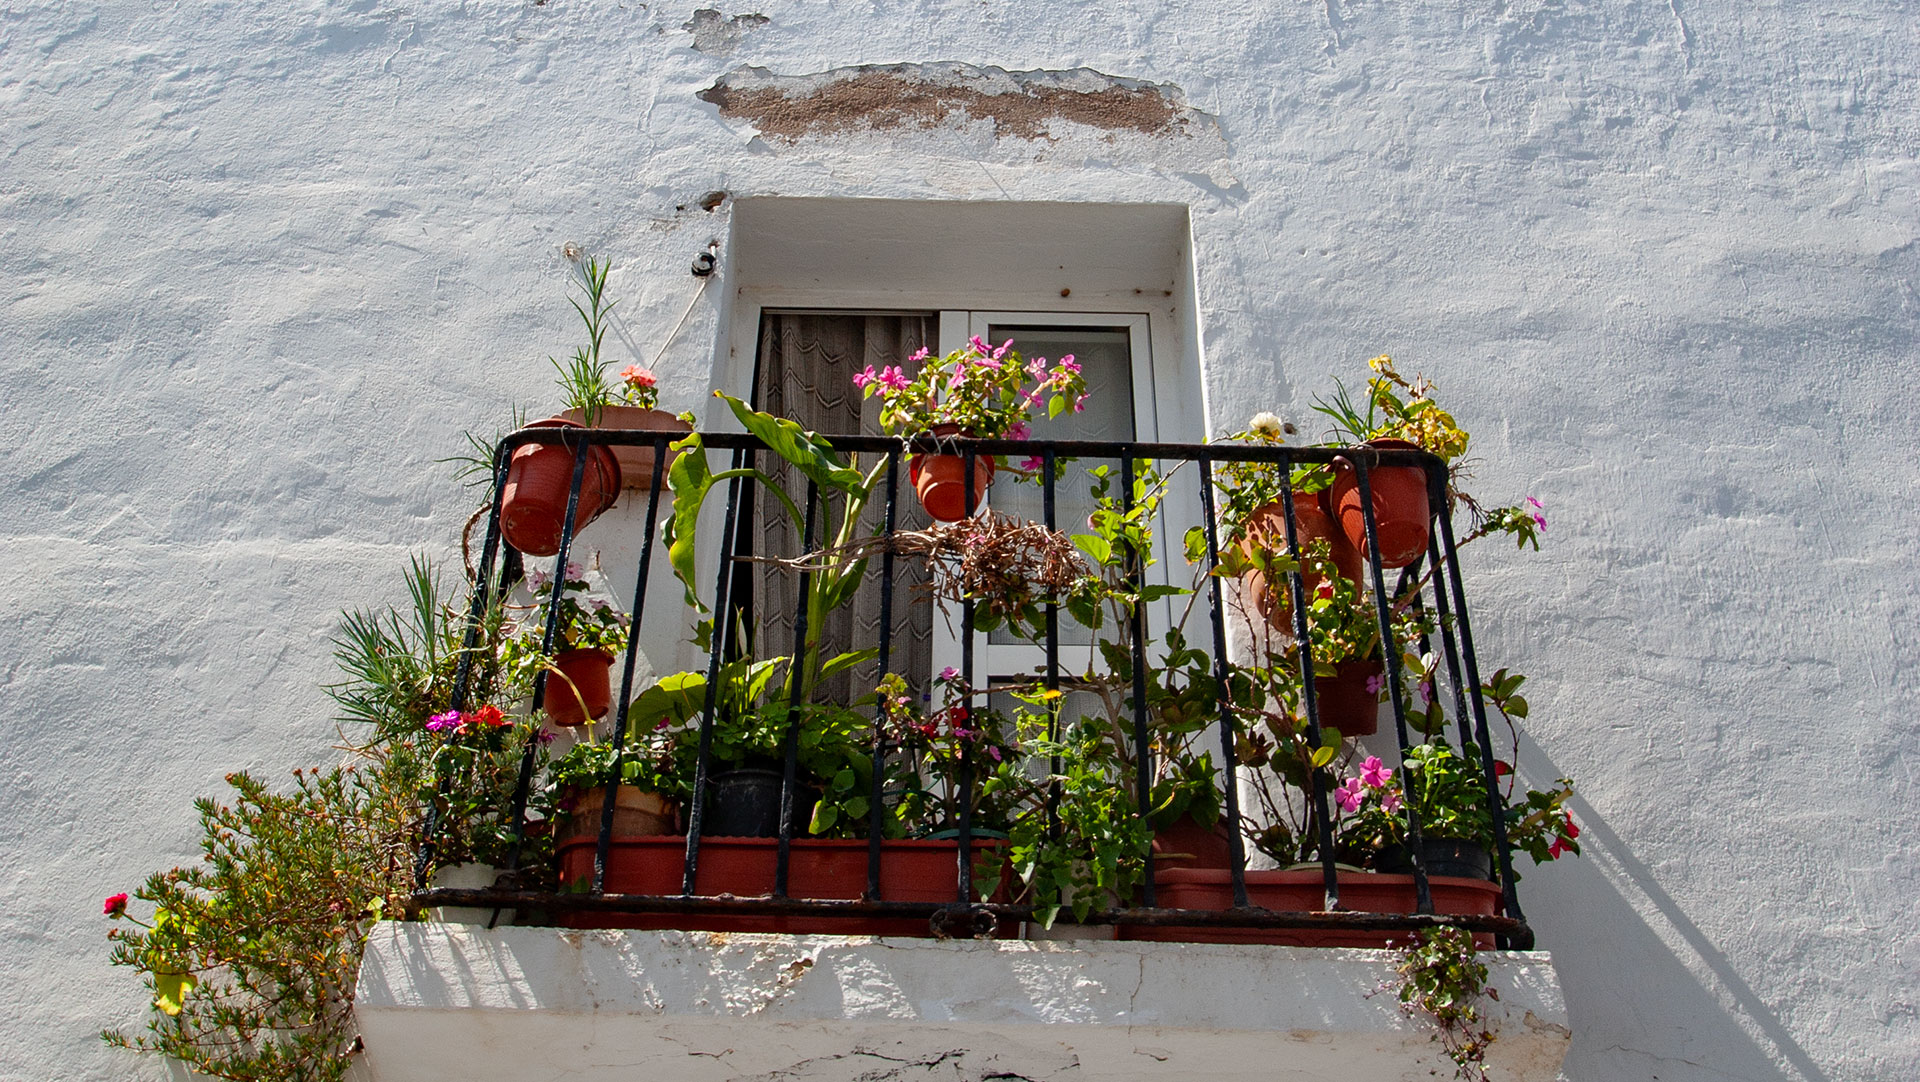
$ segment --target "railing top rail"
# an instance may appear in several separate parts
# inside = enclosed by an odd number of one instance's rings
[[[883,454],[893,450],[964,451],[995,455],[1030,454],[1047,447],[1062,457],[1109,458],[1139,458],[1186,461],[1237,461],[1277,463],[1332,463],[1337,459],[1363,457],[1372,465],[1410,465],[1444,469],[1444,461],[1424,449],[1359,446],[1343,447],[1295,447],[1228,442],[1194,443],[1127,441],[980,439],[956,436],[902,438],[886,436],[822,434],[838,451]],[[655,443],[664,434],[677,441],[687,433],[632,429],[590,429],[542,427],[517,430],[502,438],[500,447],[510,449],[531,444],[576,444],[582,440],[593,446],[643,446]],[[752,434],[730,431],[698,432],[706,448],[766,450],[764,442]]]

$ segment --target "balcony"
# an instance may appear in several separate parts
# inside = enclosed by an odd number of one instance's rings
[[[569,1077],[598,1078],[658,1066],[674,1077],[904,1077],[950,1059],[966,1077],[1322,1076],[1337,1069],[1400,1078],[1451,1068],[1427,1024],[1382,988],[1410,937],[1452,928],[1470,934],[1501,998],[1482,1002],[1489,1057],[1516,1077],[1553,1077],[1569,1036],[1549,958],[1535,949],[1516,886],[1515,853],[1544,847],[1539,801],[1518,800],[1497,740],[1523,710],[1504,674],[1479,672],[1458,553],[1485,525],[1456,536],[1444,463],[1416,449],[820,437],[741,411],[748,432],[681,433],[530,427],[499,445],[451,711],[434,719],[444,753],[416,900],[444,923],[383,925],[370,941],[355,1009],[379,1078],[525,1077],[530,1047],[588,1044]],[[634,557],[621,605],[570,558],[588,544]],[[624,647],[584,671],[568,662],[597,624]],[[660,676],[651,662],[691,646],[698,665]],[[522,692],[532,721],[512,722]]]

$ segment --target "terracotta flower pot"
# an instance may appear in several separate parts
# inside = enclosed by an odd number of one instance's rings
[[[1336,664],[1334,677],[1314,676],[1317,708],[1321,725],[1338,729],[1344,738],[1376,734],[1378,728],[1378,691],[1368,691],[1368,682],[1377,677],[1382,678],[1382,663],[1377,659],[1357,659]]]
[[[597,927],[929,937],[930,929],[926,918],[814,917],[702,912],[671,914],[570,913],[563,920],[568,927]],[[788,896],[797,900],[847,900],[860,898],[866,890],[868,841],[796,838],[791,841]],[[889,840],[882,843],[880,901],[945,902],[956,898],[958,846],[953,841]],[[769,896],[774,888],[778,843],[772,838],[707,837],[700,842],[695,894],[702,896],[731,895],[744,898]],[[603,888],[610,894],[680,895],[686,842],[684,835],[659,837],[615,837],[610,849]],[[597,839],[587,838],[562,843],[558,849],[562,890],[591,882]],[[989,900],[1003,903],[1010,895],[1012,872],[1005,863],[1004,842],[976,840],[973,856],[1003,862],[999,886]],[[1010,932],[1013,922],[1006,921],[1001,932]]]
[[[553,556],[559,550],[575,459],[574,450],[562,444],[528,444],[513,451],[502,498],[501,531],[507,542],[522,553],[534,556]],[[621,486],[621,470],[613,454],[606,447],[590,447],[573,522],[574,535],[616,502]],[[577,422],[558,417],[530,423],[529,428],[581,428]]]
[[[1156,869],[1187,868],[1227,868],[1231,862],[1231,847],[1224,818],[1217,820],[1211,828],[1203,826],[1190,815],[1183,815],[1167,827],[1155,831],[1151,844]]]
[[[965,474],[965,456],[957,454],[923,453],[914,455],[909,461],[910,480],[920,501],[934,520],[941,522],[955,522],[967,517]],[[974,456],[973,507],[977,510],[984,500],[996,469],[993,456],[983,454]],[[934,428],[932,435],[939,437],[961,435],[959,428],[953,425],[941,425]]]
[[[1322,493],[1294,492],[1296,539],[1302,552],[1315,540],[1327,540],[1337,573],[1357,584],[1363,583],[1363,562],[1359,551],[1352,546],[1322,505]],[[1242,574],[1242,582],[1257,611],[1274,628],[1290,634],[1293,630],[1289,585],[1284,574],[1270,584],[1264,571],[1253,570]],[[1250,554],[1254,549],[1284,556],[1288,551],[1283,503],[1276,501],[1256,509],[1248,518],[1242,549]],[[1303,569],[1303,587],[1310,598],[1325,577]]]
[[[1185,926],[1121,926],[1120,939],[1167,942],[1251,943],[1297,946],[1381,948],[1408,935],[1403,931],[1364,931],[1327,928],[1268,928]],[[1317,867],[1290,870],[1248,871],[1245,876],[1250,905],[1280,912],[1316,912],[1325,904],[1323,871]],[[1230,871],[1223,869],[1174,868],[1155,872],[1155,901],[1160,907],[1201,910],[1228,910],[1233,904]],[[1338,875],[1341,905],[1348,911],[1411,915],[1417,907],[1413,876],[1341,871]],[[1478,879],[1429,876],[1429,887],[1436,914],[1491,916],[1499,914],[1503,890],[1496,884]],[[1492,935],[1475,935],[1476,945],[1487,950],[1494,946]]]
[[[678,828],[678,807],[675,802],[659,794],[631,785],[620,785],[616,787],[613,829],[614,836],[673,835]],[[554,836],[558,844],[583,838],[597,844],[606,786],[584,791],[570,789],[559,801],[563,814],[558,817]]]
[[[693,428],[671,412],[630,406],[606,406],[600,410],[597,422],[590,427],[603,430],[687,433]],[[646,491],[652,484],[655,455],[654,447],[650,443],[636,446],[615,446],[608,448],[618,463],[624,488]],[[667,494],[665,470],[670,468],[678,452],[668,451],[662,469],[661,492]],[[562,418],[584,424],[583,411],[570,409],[561,414]]]
[[[1383,568],[1403,568],[1428,552],[1431,511],[1425,470],[1410,466],[1381,466],[1369,470],[1369,485],[1372,495]],[[1335,479],[1328,492],[1328,507],[1336,516],[1349,542],[1361,553],[1366,553],[1366,531],[1356,468],[1349,464],[1335,463]],[[1402,440],[1386,439],[1370,441],[1368,447],[1386,450],[1420,450],[1417,444]]]
[[[610,669],[615,659],[611,653],[597,649],[573,649],[560,652],[554,659],[555,672],[548,672],[542,704],[553,724],[563,727],[576,727],[604,716],[611,707]]]

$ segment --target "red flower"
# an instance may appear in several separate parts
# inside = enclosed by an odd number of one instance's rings
[[[1566,834],[1569,839],[1577,839],[1581,833],[1580,829],[1574,821],[1569,811],[1565,813]]]
[[[1508,776],[1512,771],[1511,766],[1505,762],[1500,760],[1495,760],[1494,765],[1494,770],[1497,778]]]
[[[468,716],[471,721],[480,725],[490,727],[498,727],[506,725],[506,720],[501,710],[496,706],[489,704],[481,707]]]
[[[124,915],[128,903],[129,895],[123,892],[107,897],[103,904],[103,915],[117,920]]]

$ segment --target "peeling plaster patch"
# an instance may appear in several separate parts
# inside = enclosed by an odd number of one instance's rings
[[[904,128],[930,129],[968,120],[990,122],[996,138],[1052,139],[1054,124],[1064,122],[1113,131],[1131,131],[1157,137],[1193,137],[1198,129],[1218,130],[1213,118],[1185,106],[1177,87],[1119,78],[1088,69],[1016,72],[952,63],[851,67],[806,76],[779,76],[759,68],[738,68],[697,96],[719,107],[722,117],[750,120],[762,134],[794,144],[803,136],[855,130],[888,131]]]
[[[1228,164],[1230,148],[1217,118],[1188,106],[1179,86],[1123,78],[1084,68],[1065,71],[1016,71],[948,62],[840,68],[809,75],[781,75],[756,67],[738,67],[696,96],[717,108],[720,117],[752,128],[758,146],[773,150],[821,139],[872,143],[874,151],[979,162],[979,180],[1007,191],[985,166],[1037,165],[1058,170],[1143,167],[1189,180],[1212,192],[1239,190]],[[928,179],[949,178],[954,169],[927,169]]]
[[[757,13],[735,15],[729,20],[718,9],[700,9],[680,28],[692,32],[694,37],[693,48],[697,51],[720,57],[730,56],[740,44],[745,31],[766,25],[771,21],[768,17]]]

